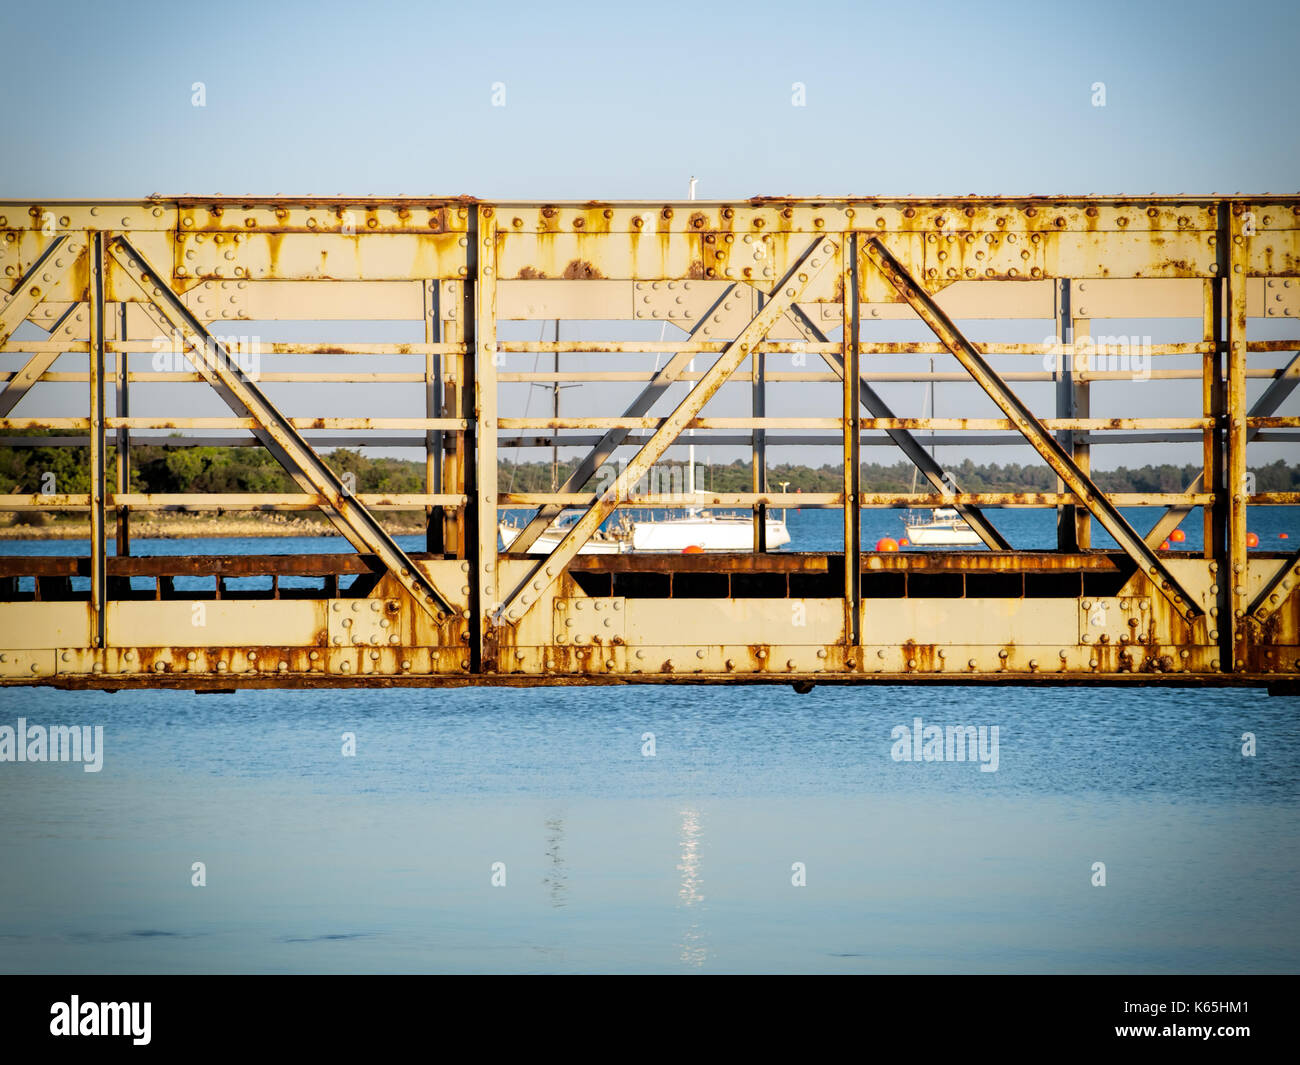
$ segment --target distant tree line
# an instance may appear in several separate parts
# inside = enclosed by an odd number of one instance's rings
[[[962,491],[1017,492],[1056,491],[1056,475],[1045,465],[997,464],[976,464],[968,459],[944,467]],[[1179,492],[1185,490],[1201,472],[1199,465],[1163,465],[1092,472],[1093,479],[1106,492]],[[769,490],[778,491],[781,482],[789,482],[791,492],[830,493],[843,490],[843,464],[809,467],[788,463],[768,466],[767,479]],[[729,464],[697,465],[697,488],[720,492],[748,492],[752,490],[751,462],[736,460]],[[498,469],[499,491],[549,491],[551,476],[550,462],[514,464],[501,459]],[[889,465],[866,463],[861,465],[862,490],[874,492],[906,492],[912,487],[914,466],[905,460]],[[1257,492],[1300,491],[1300,466],[1278,461],[1255,469]],[[562,484],[576,467],[576,462],[560,462],[559,480]],[[927,491],[925,479],[917,474],[917,491]],[[685,467],[682,463],[664,462],[663,467]],[[585,487],[593,489],[598,479],[593,477]]]
[[[131,445],[131,490],[144,493],[273,493],[297,491],[294,482],[270,454],[260,447],[165,447],[154,444]],[[84,494],[90,491],[87,447],[38,446],[18,448],[0,446],[0,493],[33,494],[46,490],[61,494]],[[334,449],[322,457],[337,474],[353,473],[359,493],[419,493],[425,490],[425,462],[368,456],[354,449]],[[976,464],[968,460],[946,467],[962,491],[1054,491],[1056,475],[1044,465]],[[1176,492],[1184,490],[1200,472],[1199,466],[1164,464],[1093,472],[1099,487],[1108,492]],[[842,490],[843,465],[806,466],[780,463],[768,468],[768,485],[772,491],[788,480],[791,491],[826,493]],[[515,463],[503,458],[498,465],[498,491],[543,492],[551,488],[551,462]],[[697,487],[721,492],[748,492],[752,487],[750,462],[740,460],[697,468]],[[913,465],[903,460],[893,464],[864,463],[861,468],[863,489],[875,492],[908,491],[913,479]],[[1300,491],[1300,466],[1279,461],[1255,468],[1257,492]],[[561,461],[558,474],[561,485],[576,467],[576,460]],[[662,468],[683,468],[683,463],[663,462]],[[593,476],[585,487],[593,491],[599,479]],[[115,460],[110,446],[107,459],[111,471]]]
[[[132,491],[144,493],[279,493],[299,491],[294,481],[265,449],[258,447],[173,447],[133,443],[130,452],[130,480]],[[53,473],[51,491],[60,494],[86,494],[90,489],[88,447],[0,447],[0,492],[23,494],[40,493],[51,481],[44,475]],[[419,493],[425,490],[425,463],[371,456],[349,449],[337,449],[322,455],[326,462],[337,474],[354,473],[357,493]],[[115,448],[109,446],[107,460],[110,471],[115,468]]]

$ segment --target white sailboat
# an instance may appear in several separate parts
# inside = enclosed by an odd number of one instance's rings
[[[692,439],[688,449],[686,495],[695,501],[680,514],[660,517],[652,513],[645,517],[631,517],[625,511],[611,528],[598,530],[580,549],[579,554],[620,554],[632,552],[736,552],[753,550],[754,524],[751,514],[733,512],[719,513],[706,507],[707,494],[695,490],[695,447]],[[530,553],[551,553],[582,515],[583,510],[564,510],[531,544]],[[788,544],[790,539],[783,508],[780,517],[765,517],[765,548],[772,550]],[[501,521],[498,533],[507,552],[523,530],[510,521]],[[552,494],[557,491],[559,461],[557,445],[552,446]],[[559,383],[552,388],[552,409],[554,418],[559,416]],[[696,179],[691,177],[690,198],[694,200]],[[559,341],[559,324],[556,320],[555,335]],[[555,359],[555,370],[559,369],[558,350]],[[688,367],[694,373],[695,365],[693,358]],[[663,340],[667,326],[666,321],[660,335]],[[694,436],[694,430],[687,430],[688,438]]]
[[[534,541],[530,548],[530,553],[549,554],[557,547],[584,512],[579,509],[567,509],[562,511]],[[629,530],[624,522],[611,529],[598,529],[579,550],[579,554],[621,554],[630,548]],[[551,393],[553,419],[560,417],[560,396],[562,388],[575,386],[561,384],[558,378],[560,367],[558,347],[553,356],[553,368],[556,378],[551,385],[533,384],[533,388],[548,388]],[[502,548],[508,551],[524,529],[511,519],[504,519],[497,524]],[[558,442],[552,442],[550,492],[555,495],[559,486],[559,467]],[[560,338],[560,320],[554,321],[555,341],[558,346]],[[525,418],[529,408],[525,404]]]
[[[749,551],[753,550],[754,530],[753,516],[741,513],[718,513],[697,503],[689,506],[683,515],[629,521],[631,549],[638,552],[680,552]],[[780,518],[768,517],[765,521],[766,547],[770,550],[790,543],[784,509]],[[701,499],[704,493],[697,493],[695,483],[695,461],[694,430],[688,430],[688,456],[686,494],[693,499]],[[688,198],[695,200],[696,179],[691,177]],[[695,362],[693,358],[688,366],[691,372],[695,372]]]
[[[753,550],[754,526],[752,515],[740,513],[719,513],[697,505],[688,507],[683,515],[629,521],[631,547],[633,551],[683,552],[748,551]],[[780,517],[768,516],[765,522],[766,547],[771,550],[791,542],[783,510]],[[695,492],[692,472],[687,494],[703,498],[705,494]]]
[[[621,554],[631,549],[628,528],[622,524],[610,530],[599,529],[579,550],[579,554]],[[582,516],[582,510],[565,510],[534,540],[529,553],[548,554],[555,549],[571,528]],[[508,551],[523,529],[508,520],[499,523],[499,532],[503,548]]]
[[[580,549],[580,554],[621,554],[633,552],[687,553],[704,552],[748,552],[753,548],[753,520],[750,514],[733,512],[719,513],[699,505],[691,505],[680,514],[637,516],[621,515],[617,524],[597,531]],[[584,512],[579,508],[563,512],[536,538],[529,553],[551,553]],[[784,508],[779,517],[768,516],[765,523],[766,545],[770,551],[790,543]],[[499,532],[504,551],[508,551],[523,529],[510,520],[499,522]],[[690,494],[704,501],[708,495],[694,492],[692,483]]]
[[[927,518],[924,511],[908,511],[904,519],[904,525],[911,544],[918,546],[962,546],[982,543],[978,535],[961,517],[956,509],[945,507],[932,508]]]
[[[954,507],[937,507],[929,509],[909,509],[902,518],[909,542],[916,546],[960,546],[981,544],[982,540]],[[934,358],[930,358],[930,386],[927,394],[930,416],[934,417]],[[916,471],[915,466],[912,473],[911,492],[916,493]],[[933,430],[931,436],[931,457],[934,458]]]

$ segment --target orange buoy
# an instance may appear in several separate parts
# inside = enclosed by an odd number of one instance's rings
[[[1167,551],[1171,549],[1171,545],[1169,540],[1166,540],[1160,545],[1159,550],[1163,551]]]
[[[898,547],[905,547],[910,545],[909,539],[905,538],[901,538],[898,542]]]
[[[886,537],[879,540],[876,545],[876,551],[881,552],[895,552],[899,550],[899,543],[891,537]]]
[[[1253,532],[1247,532],[1246,537],[1246,547],[1257,547],[1259,543],[1259,538],[1257,534]]]
[[[1290,534],[1283,532],[1278,534],[1280,539],[1288,539]]]
[[[1180,543],[1185,541],[1186,535],[1182,529],[1174,529],[1168,538],[1170,542],[1176,542]]]
[[[703,553],[703,547],[699,545],[689,545],[682,550],[682,554],[688,554]]]

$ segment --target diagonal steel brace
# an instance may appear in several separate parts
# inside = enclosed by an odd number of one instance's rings
[[[868,237],[863,248],[875,266],[950,351],[1042,457],[1159,590],[1189,624],[1204,613],[1188,591],[1051,434],[1005,383],[973,345],[958,331],[954,323],[876,237]]]
[[[6,417],[63,353],[57,351],[37,351],[27,361],[0,390],[0,417]],[[74,334],[78,332],[77,321],[84,318],[86,305],[82,303],[73,303],[50,331],[50,338],[56,340],[62,339],[75,340]],[[86,327],[82,326],[79,331],[86,331]]]
[[[629,418],[645,416],[688,367],[696,353],[679,352],[661,369],[627,407],[621,417]],[[579,491],[599,468],[619,447],[632,430],[616,428],[608,431],[583,459],[558,490],[561,494]],[[545,505],[537,512],[510,546],[507,553],[513,555],[525,554],[537,539],[564,508],[558,505]],[[732,295],[735,291],[728,286],[709,313],[702,316],[690,333],[692,339],[708,320],[714,308]]]
[[[1293,552],[1274,577],[1263,587],[1246,612],[1256,622],[1265,622],[1300,586],[1300,552]]]
[[[0,347],[4,346],[16,330],[40,302],[45,299],[52,286],[58,282],[71,265],[86,249],[80,241],[74,242],[65,235],[54,239],[10,293],[0,296]],[[59,255],[66,245],[67,250],[63,257]]]
[[[734,339],[601,496],[585,512],[546,559],[539,561],[503,600],[498,616],[516,624],[576,555],[609,514],[676,439],[812,281],[835,260],[840,244],[831,238],[817,238],[784,277],[762,309]]]
[[[387,533],[366,508],[355,499],[331,469],[228,354],[153,267],[120,235],[110,243],[110,252],[153,305],[196,354],[195,367],[236,414],[255,419],[254,433],[305,491],[315,493],[329,501],[323,511],[358,552],[374,554],[430,616],[438,622],[454,610],[426,576]]]
[[[1300,382],[1300,354],[1298,352],[1250,408],[1247,414],[1247,418],[1268,417],[1274,414]],[[1186,505],[1175,505],[1168,509],[1145,536],[1146,544],[1157,547],[1186,518],[1193,508]],[[1204,481],[1204,471],[1193,480],[1187,489],[1188,494],[1200,491]],[[1253,440],[1261,430],[1257,429],[1247,430],[1247,442]]]
[[[952,489],[944,482],[944,471],[908,429],[890,429],[885,432],[937,490],[948,494]],[[976,506],[954,503],[954,507],[991,550],[1011,550],[1011,545]],[[892,419],[895,415],[883,399],[862,375],[859,380],[859,401],[875,418]],[[799,326],[806,330],[820,343],[828,343],[826,335],[796,307],[794,311],[800,316]],[[823,353],[822,358],[833,371],[843,379],[844,365],[842,357],[834,353]]]

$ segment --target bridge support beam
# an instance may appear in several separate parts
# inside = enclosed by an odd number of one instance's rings
[[[891,428],[884,432],[937,491],[948,493],[953,490],[944,477],[944,471],[910,430]],[[980,508],[970,504],[954,502],[953,506],[977,534],[985,545],[992,550],[1011,551],[1011,545],[992,523]],[[888,404],[870,384],[865,374],[859,373],[858,397],[861,406],[877,419],[895,419],[896,415]],[[831,352],[824,352],[821,357],[828,367],[843,381],[845,374],[844,363],[841,356]],[[800,326],[820,343],[827,343],[827,338],[816,324],[808,320],[800,313]]]
[[[835,260],[841,249],[837,241],[829,237],[815,239],[787,272],[770,299],[724,351],[613,482],[587,510],[546,559],[535,566],[523,581],[518,582],[503,603],[500,614],[506,622],[517,623],[540,598],[537,594],[549,587],[615,508],[629,496],[631,486],[636,484],[689,424],[811,282]]]
[[[216,340],[165,281],[162,275],[120,235],[109,243],[109,252],[154,308],[194,354],[193,365],[235,413],[255,420],[254,433],[305,491],[316,493],[330,502],[322,511],[356,550],[376,556],[426,613],[439,622],[451,609],[445,597],[403,551],[284,416],[273,405],[220,342]]]
[[[1203,614],[1192,595],[1168,569],[1091,480],[1064,451],[1053,437],[996,373],[919,284],[876,237],[866,241],[866,252],[878,270],[910,305],[1016,427],[1115,539],[1118,544],[1151,580],[1189,625]]]

